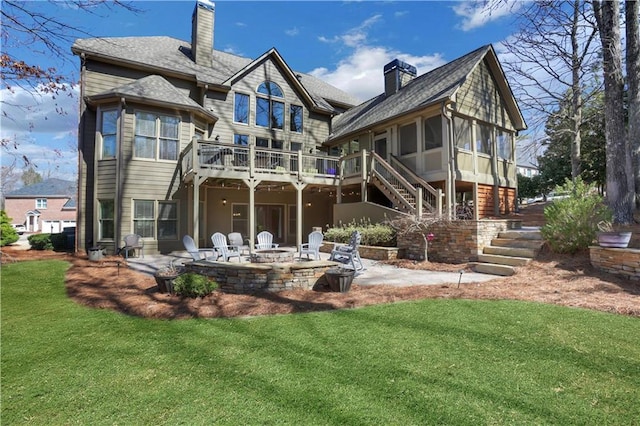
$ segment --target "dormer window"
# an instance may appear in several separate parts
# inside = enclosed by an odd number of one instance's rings
[[[256,98],[256,125],[262,127],[282,130],[284,127],[284,117],[285,105],[283,99],[284,95],[281,89],[276,83],[267,81],[262,83],[258,86]]]

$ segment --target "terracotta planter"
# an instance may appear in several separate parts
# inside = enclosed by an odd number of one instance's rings
[[[355,273],[356,272],[350,269],[340,268],[331,268],[325,271],[325,276],[329,285],[331,290],[335,292],[348,292],[350,289]]]
[[[626,248],[629,243],[631,238],[632,232],[597,232],[597,239],[599,246],[609,248]]]

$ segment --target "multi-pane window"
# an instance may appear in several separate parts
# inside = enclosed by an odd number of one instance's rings
[[[477,123],[476,132],[476,149],[478,153],[491,154],[492,150],[492,127],[489,125],[481,123]]]
[[[134,157],[165,160],[177,160],[178,156],[179,138],[179,126],[180,122],[178,117],[142,112],[136,112],[135,138],[134,141]]]
[[[234,144],[239,145],[248,145],[249,141],[249,135],[238,134],[234,134]]]
[[[471,124],[469,120],[459,117],[454,116],[453,119],[454,135],[454,139],[456,147],[461,149],[470,150],[472,149],[471,138]]]
[[[133,233],[137,234],[143,237],[154,238],[154,229],[155,219],[154,206],[155,202],[152,200],[134,200],[133,223]]]
[[[249,122],[249,95],[238,93],[235,94],[234,113],[234,122],[246,124],[250,123]]]
[[[157,230],[158,240],[167,240],[171,239],[173,240],[177,239],[178,230],[177,227],[177,203],[172,201],[159,201],[158,206],[158,211]]]
[[[424,150],[428,150],[442,147],[442,122],[440,116],[436,116],[426,119],[424,122]]]
[[[290,131],[300,133],[302,133],[303,129],[303,110],[302,106],[294,105],[290,105]]]
[[[272,82],[264,82],[258,87],[257,94],[267,95],[268,97],[256,96],[256,126],[265,127],[275,129],[283,129],[284,125],[284,102],[273,99],[274,98],[283,98],[283,93],[279,86]]]
[[[512,160],[512,148],[510,134],[501,129],[497,129],[496,133],[497,133],[496,139],[498,150],[498,156],[506,160]]]
[[[114,239],[114,200],[99,200],[99,216],[98,220],[99,224],[99,240],[108,239]]]
[[[416,153],[417,151],[416,123],[412,123],[401,127],[399,132],[400,136],[400,155],[404,155]]]
[[[101,136],[102,140],[101,155],[101,159],[114,158],[116,155],[117,120],[118,116],[117,110],[109,110],[107,111],[103,111],[101,115]]]
[[[302,143],[296,142],[291,142],[290,145],[290,150],[293,151],[301,151],[303,146]]]
[[[35,201],[35,208],[38,209],[46,209],[47,207],[47,199],[45,198],[37,198]]]

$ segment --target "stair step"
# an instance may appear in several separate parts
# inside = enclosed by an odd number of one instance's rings
[[[498,264],[512,266],[524,266],[532,259],[524,257],[503,256],[499,255],[483,254],[478,255],[478,261],[480,262]]]
[[[491,274],[496,275],[507,276],[511,276],[515,274],[515,270],[512,266],[502,265],[487,263],[479,263],[472,266],[475,272]]]
[[[491,241],[492,246],[502,247],[519,248],[526,248],[535,250],[539,250],[544,244],[544,241],[540,240],[522,240],[503,238],[496,238]]]
[[[537,255],[536,250],[525,248],[496,247],[492,246],[488,246],[483,249],[483,254],[487,254],[507,256],[516,257],[533,258]]]
[[[499,233],[499,238],[508,239],[516,239],[537,240],[542,240],[542,236],[539,230],[535,229],[528,230],[526,229],[520,229],[516,230],[511,230],[503,231]]]

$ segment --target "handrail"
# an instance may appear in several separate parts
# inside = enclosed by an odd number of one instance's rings
[[[399,173],[391,167],[391,165],[374,152],[370,152],[369,155],[371,167],[371,172],[376,174],[378,178],[383,180],[387,186],[407,208],[416,214],[418,192],[416,188]],[[397,187],[407,192],[409,195],[403,195],[398,192]]]
[[[415,187],[420,187],[424,190],[422,191],[424,203],[433,212],[435,211],[438,215],[442,215],[442,191],[434,188],[421,177],[402,163],[395,155],[390,155],[391,159],[392,167],[397,170],[408,181]]]

